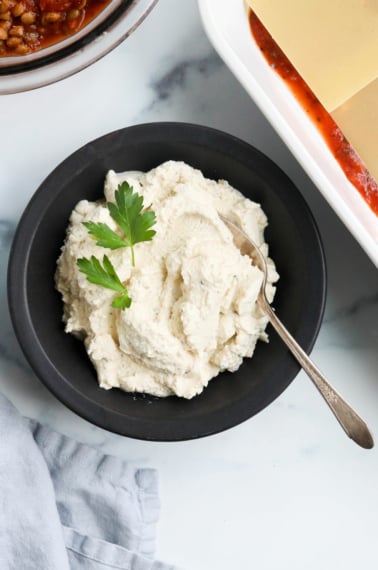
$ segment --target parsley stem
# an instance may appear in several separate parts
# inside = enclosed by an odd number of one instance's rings
[[[131,244],[131,257],[132,267],[135,267],[135,261],[134,248]]]

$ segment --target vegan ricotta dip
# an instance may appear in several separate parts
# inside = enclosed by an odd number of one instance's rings
[[[265,331],[268,320],[256,303],[263,275],[249,257],[241,255],[219,214],[228,218],[259,244],[263,253],[268,257],[268,248],[263,236],[267,219],[259,204],[252,202],[223,180],[216,181],[205,178],[201,172],[182,162],[168,161],[148,172],[107,173],[104,188],[105,200],[96,202],[80,201],[71,214],[66,240],[57,263],[56,286],[63,298],[65,331],[83,339],[89,357],[97,372],[99,385],[104,389],[117,388],[130,392],[140,392],[162,397],[173,395],[189,399],[202,392],[210,380],[223,371],[237,371],[245,357],[252,357],[257,340],[268,340]],[[126,181],[144,198],[144,207],[152,209],[156,215],[155,235],[151,241],[137,244],[135,248],[136,265],[132,267],[129,248],[107,250],[97,245],[82,222],[105,223],[116,232],[117,228],[105,204],[114,201],[114,192],[122,181]],[[77,259],[83,257],[101,257],[105,252],[108,256],[121,281],[126,285],[132,301],[131,307],[124,310],[111,307],[115,292],[90,283],[77,266]],[[273,261],[268,258],[268,297],[271,302],[275,291],[274,283],[278,278]]]

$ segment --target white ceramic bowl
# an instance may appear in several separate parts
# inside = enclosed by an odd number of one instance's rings
[[[243,0],[198,0],[199,7],[204,27],[209,38],[216,50],[273,126],[326,199],[374,263],[378,267],[378,218],[368,206],[353,185],[349,182],[318,131],[282,80],[268,65],[257,47],[250,32],[246,6]]]
[[[0,57],[0,94],[9,94],[37,88],[65,78],[87,67],[105,55],[118,45],[136,29],[157,2],[157,0],[113,0],[90,23],[71,36],[66,39],[34,53],[23,56],[5,57]]]

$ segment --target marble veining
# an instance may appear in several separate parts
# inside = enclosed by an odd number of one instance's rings
[[[372,291],[370,294],[366,293],[362,294],[359,298],[343,306],[332,311],[327,312],[323,320],[323,326],[338,326],[349,321],[358,321],[363,322],[364,320],[368,323],[374,315],[378,320],[378,292]],[[370,341],[377,342],[378,332],[376,328],[371,329],[367,328],[364,335],[360,339],[364,344]]]
[[[151,105],[154,106],[159,101],[164,101],[172,97],[174,90],[178,88],[183,89],[190,89],[191,85],[191,81],[196,74],[199,74],[206,78],[223,65],[220,59],[215,53],[211,53],[202,57],[196,59],[186,60],[177,64],[165,74],[161,76],[155,81],[150,83],[155,93],[155,98]]]
[[[15,224],[10,221],[11,220],[0,219],[0,253],[7,248],[10,244],[12,240],[15,230]]]
[[[158,540],[158,556],[188,570],[316,570],[333,568],[375,570],[378,566],[376,539],[378,504],[378,451],[364,452],[349,441],[304,373],[300,372],[286,391],[262,413],[228,431],[201,440],[169,444],[145,442],[123,438],[89,424],[64,407],[44,387],[27,364],[13,332],[7,307],[6,270],[9,251],[17,222],[34,191],[53,168],[83,144],[110,131],[132,124],[154,121],[184,121],[203,124],[226,131],[256,146],[278,163],[299,188],[314,214],[324,245],[328,271],[327,311],[311,356],[337,389],[356,407],[378,438],[378,286],[377,271],[211,46],[203,30],[195,0],[179,3],[175,0],[160,0],[142,25],[119,47],[89,68],[54,85],[0,99],[0,315],[0,389],[25,414],[107,452],[129,459],[133,464],[153,466],[159,469],[162,509]]]
[[[0,346],[0,370],[7,363],[20,368],[29,373],[30,368],[23,357],[13,331],[9,316],[8,308],[7,304],[6,271],[11,243],[15,232],[15,224],[9,220],[0,220],[0,265],[1,269],[0,282],[0,321],[1,325]]]
[[[378,291],[374,291],[369,295],[364,296],[345,307],[336,311],[333,315],[329,315],[325,320],[326,323],[330,323],[335,321],[341,319],[352,317],[362,311],[369,310],[374,310],[374,305],[378,305]]]

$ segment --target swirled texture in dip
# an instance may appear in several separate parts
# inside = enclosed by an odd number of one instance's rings
[[[237,371],[244,357],[251,357],[258,339],[267,340],[265,329],[268,320],[255,303],[262,280],[262,273],[234,246],[231,233],[220,219],[218,213],[231,219],[259,244],[266,255],[268,251],[262,234],[268,221],[260,206],[246,198],[226,182],[206,179],[201,172],[182,162],[169,161],[148,172],[107,173],[105,184],[105,199],[114,202],[114,192],[120,182],[126,179],[144,199],[144,206],[152,208],[156,215],[155,235],[152,241],[137,244],[135,248],[136,266],[132,267],[129,247],[112,251],[97,246],[82,223],[87,221],[102,222],[117,230],[104,201],[94,203],[83,200],[79,202],[72,213],[65,243],[58,261],[56,284],[63,297],[65,330],[83,338],[88,354],[97,371],[100,386],[106,389],[117,387],[127,391],[147,393],[158,396],[177,395],[188,399],[200,393],[210,380],[224,370]],[[111,307],[114,292],[88,282],[86,276],[78,271],[77,258],[95,256],[101,259],[105,252],[108,256],[121,280],[127,287],[132,300],[131,307],[122,311]],[[269,271],[268,296],[273,299],[274,283],[278,277],[272,261],[268,259]]]

